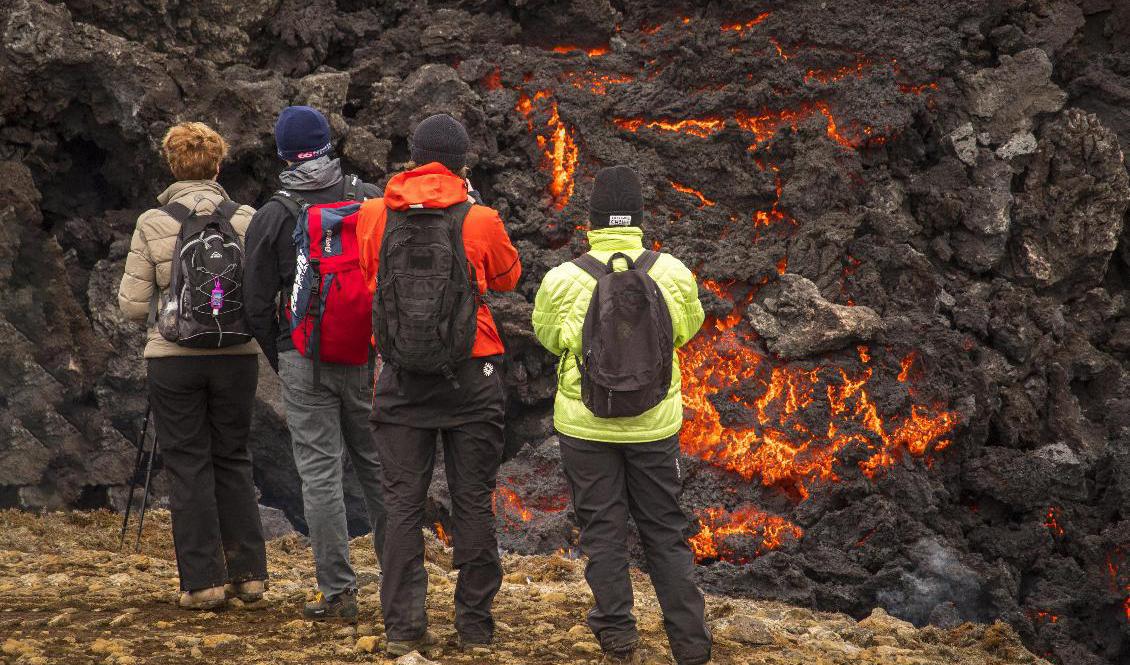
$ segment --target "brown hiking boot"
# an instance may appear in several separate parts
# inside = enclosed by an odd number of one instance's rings
[[[223,586],[218,586],[194,591],[186,591],[181,593],[178,603],[179,607],[183,609],[196,610],[208,610],[215,609],[223,605],[226,601],[225,590]]]
[[[224,588],[226,598],[238,598],[245,603],[253,603],[261,600],[268,587],[266,580],[249,580],[241,582],[226,584]]]
[[[387,644],[386,651],[388,656],[394,658],[406,655],[414,651],[418,651],[421,655],[426,656],[440,644],[435,635],[429,631],[425,631],[424,635],[415,640],[407,641],[397,641],[389,640]]]

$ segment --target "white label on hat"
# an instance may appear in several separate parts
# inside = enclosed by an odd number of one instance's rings
[[[630,226],[632,222],[632,215],[609,215],[609,226]]]

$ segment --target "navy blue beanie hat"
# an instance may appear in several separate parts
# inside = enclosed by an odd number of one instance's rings
[[[321,112],[308,106],[291,106],[284,109],[278,117],[274,131],[278,155],[287,162],[302,162],[318,158],[331,152],[332,147],[329,123]]]

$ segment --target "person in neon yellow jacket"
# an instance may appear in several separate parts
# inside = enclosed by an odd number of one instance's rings
[[[700,665],[710,661],[713,640],[704,620],[704,598],[693,579],[694,557],[684,537],[688,522],[678,502],[683,480],[679,443],[683,408],[678,357],[673,357],[672,378],[666,398],[639,416],[598,418],[582,401],[581,378],[575,358],[582,353],[582,329],[597,279],[570,261],[551,270],[542,281],[534,303],[533,326],[540,343],[559,359],[554,421],[560,445],[562,467],[570,487],[573,506],[581,530],[580,545],[588,560],[585,573],[596,605],[588,614],[588,623],[610,663],[634,663],[639,637],[632,611],[632,592],[628,562],[628,514],[635,520],[648,563],[648,572],[663,609],[665,628],[677,665]],[[590,202],[590,254],[604,264],[619,252],[635,260],[643,253],[642,196],[638,176],[627,166],[603,168],[596,177]],[[647,272],[659,287],[670,314],[675,348],[692,339],[705,318],[694,275],[675,257],[662,253]],[[615,260],[614,270],[626,269],[626,261]]]

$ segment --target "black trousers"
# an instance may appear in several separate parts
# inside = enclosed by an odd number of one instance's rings
[[[266,556],[248,443],[259,363],[255,355],[154,358],[148,361],[148,383],[159,446],[170,481],[170,505],[181,590],[191,591],[218,586],[231,582],[267,579]]]
[[[688,521],[678,502],[682,484],[678,435],[656,442],[632,444],[611,444],[577,439],[559,434],[562,463],[572,494],[574,510],[581,528],[580,544],[588,560],[584,573],[595,598],[595,606],[588,614],[588,625],[606,652],[621,652],[638,643],[627,547],[629,512],[637,525],[650,576],[664,615],[664,625],[674,657],[679,665],[695,665],[710,660],[712,638],[705,622],[704,597],[693,581],[694,557],[684,536]]]
[[[492,603],[503,581],[491,501],[504,447],[504,397],[496,359],[472,359],[458,373],[459,389],[443,378],[397,377],[395,369],[385,366],[377,383],[371,427],[381,457],[383,493],[387,515],[385,543],[381,558],[383,574],[380,596],[387,639],[403,642],[420,638],[427,629],[426,600],[428,578],[424,565],[423,525],[426,501],[434,467],[437,435],[442,439],[445,470],[450,493],[454,566],[459,570],[455,593],[455,627],[465,641],[487,643],[493,639]],[[378,408],[383,400],[397,404],[394,409]]]

